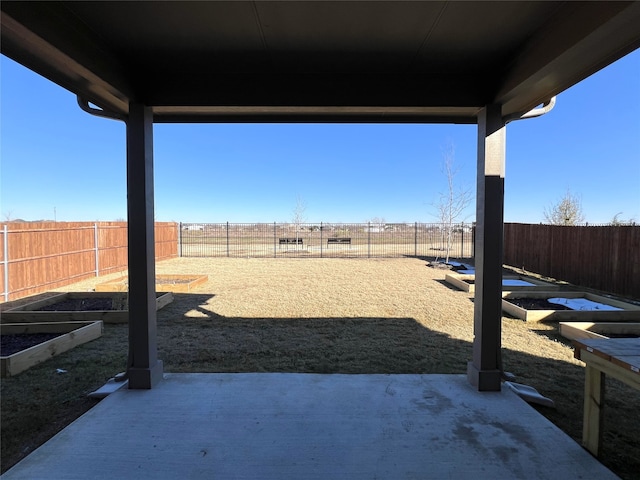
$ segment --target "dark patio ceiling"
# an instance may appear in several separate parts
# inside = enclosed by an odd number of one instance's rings
[[[502,103],[504,116],[531,109],[640,46],[640,2],[450,2],[446,1],[374,2],[366,1],[346,2],[242,2],[22,2],[2,1],[1,46],[2,53],[102,108],[126,114],[129,100],[153,106],[155,121],[294,122],[440,122],[475,123],[478,110],[488,103]]]

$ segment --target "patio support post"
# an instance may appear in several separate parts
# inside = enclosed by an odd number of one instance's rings
[[[130,389],[150,389],[162,379],[163,365],[157,357],[155,270],[153,161],[153,115],[150,107],[132,102],[129,107],[129,115],[126,128],[127,144],[127,201],[128,223],[128,269],[129,291],[129,358],[127,371]]]
[[[503,221],[506,131],[502,117],[500,104],[491,104],[482,109],[478,117],[477,188],[475,249],[475,283],[473,359],[468,363],[467,374],[469,382],[480,391],[501,391],[501,321],[503,241]]]

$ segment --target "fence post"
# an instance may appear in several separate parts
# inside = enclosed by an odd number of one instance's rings
[[[229,223],[227,220],[226,225],[226,243],[227,257],[230,257],[229,232]]]
[[[275,259],[277,255],[276,244],[276,223],[274,220],[274,228],[273,232],[274,244],[274,257]]]
[[[97,222],[95,223],[94,224],[94,234],[95,256],[95,272],[97,278],[99,275],[99,243],[98,226]]]
[[[471,244],[472,250],[472,258],[476,259],[475,258],[475,239],[476,227],[475,222],[473,222],[472,227],[472,246]]]
[[[370,258],[371,240],[371,222],[368,222],[368,258]]]
[[[9,279],[8,270],[9,266],[8,249],[8,226],[5,224],[3,227],[3,239],[4,277],[4,297],[5,301],[9,301]]]

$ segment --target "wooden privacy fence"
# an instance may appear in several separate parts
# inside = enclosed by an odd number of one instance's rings
[[[127,222],[9,222],[0,230],[2,274],[0,278],[0,289],[4,301],[12,300],[66,285],[94,276],[99,276],[127,269]],[[155,226],[155,252],[156,260],[163,260],[177,256],[178,226],[175,222],[157,222]]]
[[[578,285],[637,299],[640,299],[640,226],[561,226],[534,224],[506,223],[504,231],[504,260],[505,264]]]

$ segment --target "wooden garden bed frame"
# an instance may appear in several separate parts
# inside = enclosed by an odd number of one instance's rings
[[[531,289],[550,291],[558,290],[562,288],[562,286],[552,283],[539,280],[524,276],[514,275],[512,276],[503,276],[503,280],[520,280],[528,282],[532,284],[527,286],[507,286],[503,285],[503,290],[515,291]],[[468,293],[475,293],[475,284],[468,283],[467,280],[475,280],[475,274],[465,274],[451,273],[445,275],[445,281],[459,289]]]
[[[602,339],[611,338],[607,335],[640,335],[640,323],[636,322],[607,322],[603,323],[599,322],[559,322],[559,330],[561,335],[567,339],[574,340],[589,338],[598,338]]]
[[[208,282],[208,275],[164,274],[166,275],[156,275],[156,291],[180,293],[189,293],[197,286]],[[128,292],[128,277],[125,276],[120,278],[103,283],[97,284],[95,288],[96,292]],[[171,283],[171,279],[188,280],[188,282],[175,283]]]
[[[10,309],[2,312],[0,323],[31,323],[54,322],[83,321],[102,321],[109,324],[118,323],[128,323],[129,311],[124,309],[102,310],[66,311],[39,311],[40,308],[69,299],[102,298],[110,298],[117,305],[126,306],[128,294],[120,292],[67,292]],[[157,311],[173,301],[173,294],[169,292],[163,292],[158,294],[156,301]]]
[[[1,335],[46,333],[61,334],[59,336],[8,356],[0,357],[0,374],[2,378],[13,376],[35,365],[84,343],[99,338],[103,332],[103,321],[73,321],[69,322],[26,323],[0,324],[0,331]]]
[[[528,322],[551,321],[617,322],[624,321],[640,321],[640,306],[603,296],[581,291],[562,291],[558,292],[538,291],[504,291],[502,295],[502,310],[514,317],[522,319]],[[566,298],[584,298],[596,302],[623,309],[614,311],[594,310],[527,310],[508,301],[509,299],[526,298],[546,299],[555,297]]]

